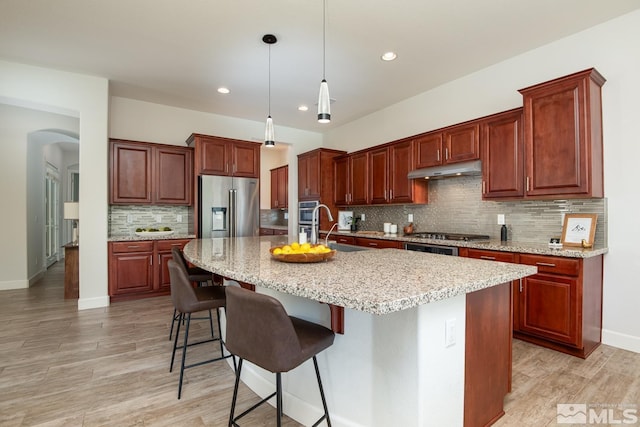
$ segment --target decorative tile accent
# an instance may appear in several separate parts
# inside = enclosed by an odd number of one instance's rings
[[[458,177],[430,181],[429,186],[429,203],[425,205],[407,205],[350,207],[356,216],[365,213],[365,221],[359,223],[361,230],[382,231],[384,222],[397,223],[400,232],[407,223],[407,214],[413,213],[415,231],[430,231],[453,232],[490,235],[492,239],[500,239],[500,227],[497,223],[497,214],[505,214],[510,240],[521,242],[547,243],[551,237],[561,237],[564,213],[598,213],[595,242],[599,246],[607,246],[607,199],[525,200],[515,200],[500,202],[481,200],[481,177]]]
[[[187,206],[159,205],[148,206],[142,205],[109,205],[109,228],[108,232],[110,237],[124,236],[134,236],[134,232],[138,228],[155,227],[169,227],[174,231],[176,235],[188,235],[193,234],[194,230],[193,225],[193,208]],[[160,214],[162,222],[156,222],[155,216]],[[182,222],[177,222],[177,215],[182,215]],[[132,223],[126,222],[129,214],[132,218]]]

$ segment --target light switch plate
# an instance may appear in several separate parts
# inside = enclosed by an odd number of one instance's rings
[[[155,217],[157,223],[160,223],[162,221],[161,216],[162,215],[156,215],[156,219]]]
[[[408,214],[407,217],[408,217],[407,221],[409,222],[413,222],[414,221],[414,217],[413,214]]]
[[[176,218],[176,221],[179,223],[181,223],[183,219],[181,214],[178,214]]]
[[[365,221],[365,214],[363,214],[365,213],[361,214],[361,221]]]
[[[497,217],[497,224],[500,225],[504,225],[505,223],[505,215],[503,214],[498,214]]]

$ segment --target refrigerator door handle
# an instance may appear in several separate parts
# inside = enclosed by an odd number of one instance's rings
[[[237,237],[237,226],[236,222],[237,216],[237,189],[230,189],[229,192],[229,237]]]

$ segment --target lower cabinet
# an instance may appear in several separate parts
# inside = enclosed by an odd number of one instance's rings
[[[183,248],[190,239],[172,239],[174,240],[109,242],[108,246],[109,256],[109,294],[112,301],[117,301],[163,295],[170,294],[170,282],[168,270],[168,260],[172,259],[171,249],[175,246]]]
[[[602,255],[588,258],[571,258],[542,255],[508,253],[471,249],[467,249],[468,257],[538,266],[538,274],[513,282],[513,325],[514,337],[582,358],[586,358],[601,342],[602,314]]]
[[[404,247],[403,242],[399,241],[388,240],[368,238],[356,237],[355,240],[355,244],[359,246],[375,248],[388,248],[403,249]]]

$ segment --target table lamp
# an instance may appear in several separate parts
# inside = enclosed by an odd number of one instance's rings
[[[77,245],[78,243],[78,234],[79,206],[79,202],[64,202],[64,220],[73,220],[73,225],[72,244]]]

